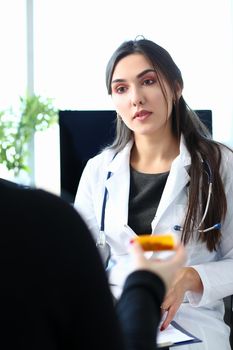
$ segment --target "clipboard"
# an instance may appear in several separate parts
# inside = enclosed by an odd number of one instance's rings
[[[169,349],[173,347],[184,345],[197,343],[202,342],[202,340],[198,338],[179,325],[176,321],[172,321],[170,326],[165,330],[157,334],[157,345],[159,349],[163,349],[164,348]]]

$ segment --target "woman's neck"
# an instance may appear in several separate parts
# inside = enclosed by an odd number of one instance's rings
[[[135,142],[132,149],[130,163],[133,168],[138,171],[145,173],[160,173],[165,172],[170,170],[172,161],[178,156],[179,152],[179,140],[172,135],[171,137],[159,140],[154,138],[142,137],[135,137]]]

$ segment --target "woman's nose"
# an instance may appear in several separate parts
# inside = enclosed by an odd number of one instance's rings
[[[134,89],[132,92],[131,99],[133,106],[143,105],[145,103],[145,99],[141,92],[139,91],[137,90],[139,89]]]

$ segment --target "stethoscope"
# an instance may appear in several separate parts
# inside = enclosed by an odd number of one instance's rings
[[[108,192],[106,186],[105,188],[104,195],[103,199],[101,215],[100,230],[97,240],[96,245],[101,248],[104,248],[106,245],[105,225],[105,215],[106,207]],[[113,172],[109,171],[106,178],[106,181],[111,177],[112,173]]]
[[[217,223],[210,227],[202,230],[200,228],[206,217],[209,207],[211,197],[212,193],[213,178],[211,169],[208,162],[204,160],[203,160],[205,171],[208,177],[208,195],[205,208],[204,213],[201,219],[199,224],[196,229],[200,232],[202,233],[210,231],[216,229],[220,229],[221,227],[221,223]],[[173,227],[175,231],[182,231],[182,226],[178,225],[176,225]]]
[[[101,256],[102,256],[105,269],[108,271],[108,269],[111,269],[111,263],[109,264],[111,256],[111,250],[110,246],[106,241],[106,237],[104,229],[105,227],[105,215],[107,199],[108,192],[106,186],[105,188],[104,195],[103,199],[101,217],[100,230],[97,238],[96,245],[98,248]],[[112,174],[113,173],[109,171],[107,175],[106,182],[111,176]]]
[[[203,160],[205,171],[208,177],[208,195],[204,213],[197,228],[198,232],[207,232],[216,229],[220,229],[221,227],[221,223],[217,223],[210,227],[202,230],[200,228],[205,219],[209,209],[209,206],[212,193],[213,178],[211,169],[210,168],[209,164],[207,161]],[[104,195],[103,199],[101,215],[100,230],[96,245],[100,247],[104,247],[106,244],[106,238],[104,228],[105,230],[105,215],[106,207],[108,192],[106,186],[105,188]],[[178,225],[174,225],[173,229],[176,231],[182,231],[182,226]],[[112,174],[113,173],[109,171],[106,180],[108,180],[111,176]]]

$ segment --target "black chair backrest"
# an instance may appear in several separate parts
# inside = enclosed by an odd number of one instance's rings
[[[112,142],[114,137],[115,129],[116,112],[103,110],[77,111],[64,110],[59,112],[60,142],[60,169],[61,191],[61,195],[64,199],[68,199],[69,202],[73,202],[76,194],[78,184],[84,167],[89,159],[101,151],[101,149]]]
[[[88,159],[100,152],[104,147],[113,141],[115,133],[115,126],[116,112],[109,110],[89,110],[81,111],[61,110],[59,113],[60,139],[60,162],[61,196],[70,202],[73,203],[77,189],[78,183],[84,167]],[[212,115],[211,110],[197,110],[196,112],[212,133]]]

